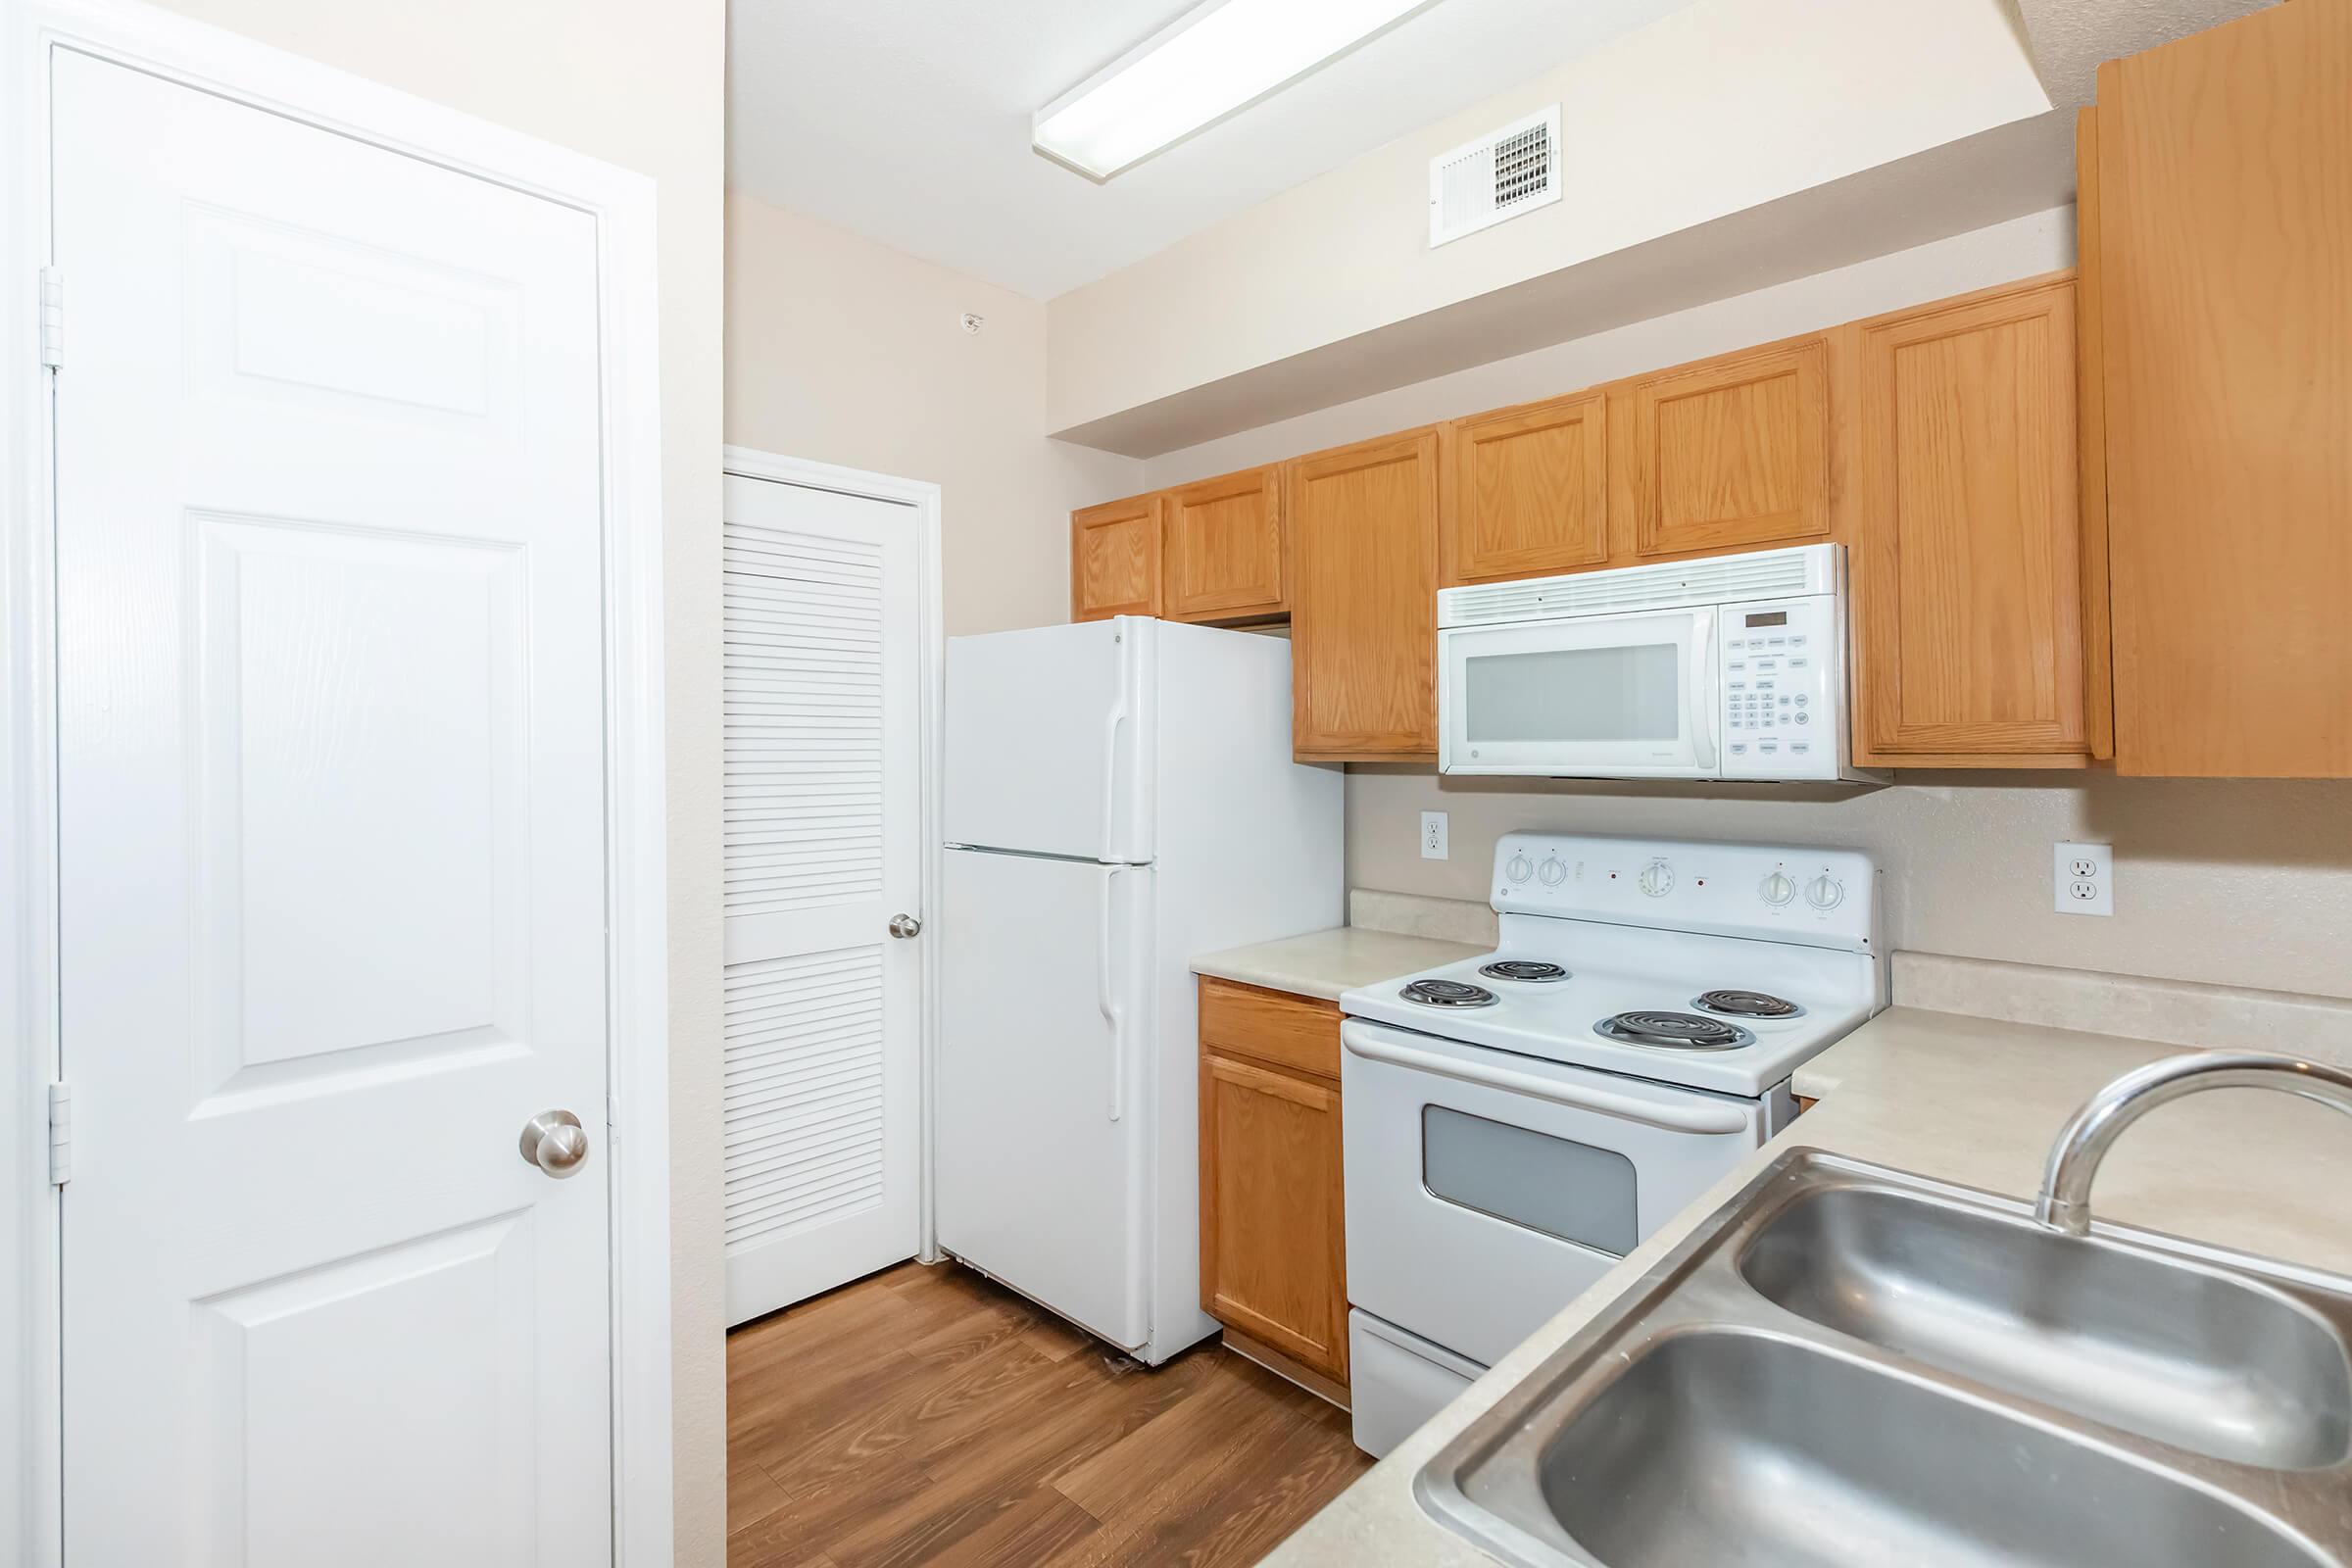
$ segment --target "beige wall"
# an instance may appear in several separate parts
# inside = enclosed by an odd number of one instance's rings
[[[723,1287],[717,1152],[718,804],[717,560],[724,0],[411,0],[368,6],[337,0],[166,0],[176,11],[651,176],[658,181],[666,584],[673,1186],[673,1297],[677,1562],[698,1567],[722,1561],[724,1519]]]
[[[1700,0],[1489,100],[1389,144],[1051,303],[1054,333],[1050,429],[1070,428],[1737,213],[2048,111],[2014,15],[2004,0],[1807,0],[1806,5]],[[1502,123],[1556,102],[1563,106],[1563,200],[1482,234],[1433,251],[1427,246],[1428,161]]]
[[[1055,623],[1068,619],[1067,514],[1076,507],[1142,489],[1142,464],[1045,437],[1046,307],[1032,301],[754,199],[729,195],[726,257],[726,439],[736,445],[942,484],[945,618],[950,634]],[[976,335],[960,325],[966,312],[985,318]]]
[[[2352,782],[2139,780],[2101,774],[1905,774],[1887,790],[1439,779],[1430,767],[1353,767],[1347,790],[1349,885],[1483,901],[1495,838],[1512,828],[1846,845],[1874,851],[1886,868],[1888,938],[1902,946],[1950,954],[2341,996],[2352,991]],[[1174,483],[1414,424],[1538,397],[2071,264],[2072,213],[2062,210],[1356,402],[1152,461],[1151,485]],[[2115,845],[2117,912],[2111,919],[2057,914],[2052,904],[2052,844],[2066,838]],[[1426,861],[1417,854],[1420,811],[1447,811],[1451,858]]]

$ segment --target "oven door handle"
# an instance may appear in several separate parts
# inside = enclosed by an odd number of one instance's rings
[[[1747,1131],[1749,1119],[1739,1108],[1692,1100],[1688,1105],[1655,1104],[1621,1094],[1560,1083],[1530,1073],[1458,1061],[1453,1057],[1396,1044],[1351,1020],[1343,1024],[1342,1041],[1349,1053],[1367,1060],[1442,1075],[1464,1082],[1679,1132],[1716,1136]]]

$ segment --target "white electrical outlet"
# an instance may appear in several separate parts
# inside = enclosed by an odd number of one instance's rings
[[[1420,817],[1420,854],[1424,858],[1445,859],[1448,858],[1447,814],[1442,811],[1423,811]]]
[[[2054,867],[2054,900],[2057,912],[2108,916],[2113,915],[2113,857],[2110,845],[2060,842],[2055,845]]]

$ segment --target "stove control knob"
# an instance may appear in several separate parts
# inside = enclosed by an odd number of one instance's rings
[[[1835,908],[1842,902],[1845,891],[1842,884],[1825,872],[1807,884],[1804,891],[1808,903],[1815,908],[1826,911]]]
[[[1565,863],[1555,857],[1547,857],[1538,868],[1537,875],[1545,887],[1557,887],[1565,878],[1567,871]]]
[[[1533,872],[1533,864],[1524,854],[1515,854],[1505,866],[1505,874],[1511,883],[1525,883]]]
[[[1640,872],[1637,879],[1637,885],[1643,894],[1650,897],[1662,897],[1674,887],[1675,877],[1671,866],[1665,859],[1653,859]]]
[[[1795,883],[1784,872],[1777,869],[1765,877],[1759,886],[1759,895],[1766,904],[1775,907],[1786,906],[1794,899],[1798,891]]]

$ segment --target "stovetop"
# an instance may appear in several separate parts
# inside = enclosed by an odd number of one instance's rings
[[[1505,914],[1498,952],[1349,991],[1341,998],[1342,1010],[1351,1016],[1476,1046],[1674,1085],[1754,1098],[1783,1082],[1795,1067],[1869,1018],[1876,1005],[1876,960],[1868,955],[1691,933],[1635,929],[1589,922]],[[1698,1038],[1662,1045],[1605,1036],[1598,1027],[1619,1014],[1668,1013],[1690,1021],[1680,1031]],[[1796,1010],[1784,1015],[1717,1013],[1698,1005],[1699,999],[1717,991],[1741,991],[1789,1003]],[[1565,979],[1514,980],[1481,972],[1500,960],[1555,963],[1570,971]],[[1406,998],[1407,987],[1428,980],[1456,1004],[1433,1007]],[[1491,1003],[1461,1005],[1455,987],[1475,987],[1494,997]],[[1716,1028],[1734,1031],[1734,1043],[1721,1044]]]

